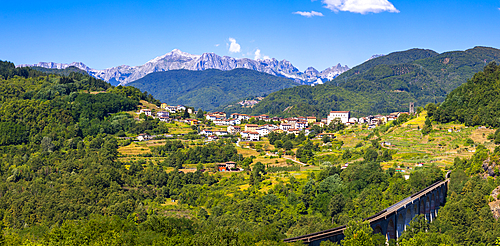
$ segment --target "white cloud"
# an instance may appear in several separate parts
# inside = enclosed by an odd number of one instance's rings
[[[236,41],[234,38],[229,38],[230,43],[229,52],[232,53],[239,53],[241,49],[241,47]]]
[[[257,60],[261,58],[261,53],[260,49],[257,49],[255,52],[254,60]]]
[[[399,13],[399,10],[396,9],[393,4],[386,0],[321,0],[325,5],[324,7],[329,9],[335,12],[341,11],[345,11],[364,14],[369,13],[378,13],[386,11],[390,12]]]
[[[319,12],[314,11],[308,12],[300,11],[296,11],[298,12],[293,12],[293,14],[298,14],[302,16],[308,17],[309,18],[315,16],[323,16],[323,14]]]
[[[221,44],[215,44],[215,47],[217,47]]]
[[[256,49],[256,51],[254,53],[254,60],[266,60],[270,59],[270,57],[266,55],[262,55],[261,51],[260,49]]]

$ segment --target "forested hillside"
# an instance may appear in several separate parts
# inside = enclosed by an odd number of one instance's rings
[[[455,89],[447,96],[445,101],[441,104],[432,116],[437,121],[444,123],[454,121],[462,122],[469,126],[480,125],[490,126],[495,128],[500,127],[500,66],[493,62],[485,66],[484,70],[476,74],[464,84]]]
[[[235,102],[250,96],[260,96],[267,95],[281,89],[297,86],[298,84],[289,79],[279,77],[248,69],[241,69],[227,71],[223,71],[214,69],[210,69],[202,71],[178,70],[152,73],[128,84],[146,92],[147,91],[160,100],[170,105],[188,105],[208,111],[210,111],[220,106]]]
[[[325,117],[330,110],[349,110],[364,115],[402,111],[407,111],[410,102],[414,102],[416,106],[424,106],[428,103],[438,103],[444,101],[446,95],[472,77],[474,73],[481,71],[488,62],[500,60],[500,50],[486,47],[476,47],[465,51],[446,52],[441,54],[428,50],[414,49],[401,52],[397,52],[370,60],[340,75],[326,84],[313,87],[303,86],[296,88],[287,89],[271,94],[253,108],[249,109],[234,107],[224,108],[228,112],[239,111],[254,115],[265,114],[280,115],[291,115],[295,114]],[[300,92],[303,96],[295,97]],[[302,105],[311,105],[306,108]]]

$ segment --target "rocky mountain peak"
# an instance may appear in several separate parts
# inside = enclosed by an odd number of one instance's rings
[[[176,70],[180,69],[195,70],[217,69],[225,71],[240,68],[244,68],[292,79],[299,83],[306,84],[318,83],[325,80],[330,80],[349,69],[347,66],[343,67],[339,64],[320,72],[311,66],[302,73],[290,62],[286,60],[279,61],[274,58],[262,60],[254,60],[247,58],[235,58],[227,56],[222,57],[214,53],[204,53],[201,55],[195,55],[184,52],[178,49],[173,49],[172,51],[164,55],[155,58],[147,62],[143,65],[133,67],[125,65],[110,68],[101,70],[93,69],[80,62],[74,62],[70,64],[66,64],[50,62],[41,62],[37,64],[30,65],[26,64],[19,66],[34,66],[63,69],[70,66],[74,66],[85,71],[95,77],[116,84],[124,85],[141,78],[150,73],[162,71]]]

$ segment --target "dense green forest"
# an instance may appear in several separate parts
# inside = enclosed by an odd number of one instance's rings
[[[277,171],[275,167],[253,162],[253,157],[241,158],[230,141],[224,140],[201,146],[191,146],[176,140],[166,141],[164,145],[153,148],[151,155],[173,157],[164,162],[133,160],[119,161],[117,136],[148,131],[164,133],[168,131],[163,123],[152,119],[138,121],[122,111],[135,110],[140,100],[157,101],[148,94],[131,87],[113,87],[104,82],[79,73],[73,73],[67,76],[41,73],[27,68],[15,68],[12,63],[2,62],[0,66],[0,130],[0,245],[286,245],[281,239],[331,228],[349,223],[351,229],[346,234],[345,245],[358,245],[360,232],[368,232],[363,239],[378,242],[364,224],[357,222],[444,178],[444,172],[436,166],[420,168],[412,172],[408,181],[392,168],[383,171],[380,163],[393,154],[381,146],[373,133],[372,144],[355,153],[344,153],[343,158],[359,155],[364,156],[344,169],[334,165],[324,167],[320,172],[307,172],[307,178],[299,178],[284,172],[281,180],[268,189],[260,189],[270,182],[269,174]],[[430,224],[413,222],[413,228],[402,237],[400,245],[437,245],[442,243],[461,245],[492,245],[500,235],[499,223],[493,217],[487,205],[490,192],[500,184],[500,179],[482,179],[483,171],[473,168],[487,158],[498,160],[500,153],[482,149],[470,159],[457,159],[452,173],[448,202],[440,211],[438,218]],[[273,144],[293,145],[288,149],[298,148],[298,155],[306,160],[319,147],[302,135],[296,136],[272,135]],[[226,176],[202,171],[204,162],[235,160],[245,171]],[[177,168],[186,162],[203,164],[194,172],[182,173]],[[163,204],[173,199],[179,204],[173,210]],[[178,167],[172,171],[164,171],[171,166]]]
[[[248,69],[241,68],[228,71],[224,71],[212,69],[201,71],[179,70],[152,73],[147,75],[143,78],[132,82],[129,85],[149,92],[157,98],[171,105],[188,105],[208,111],[214,110],[217,107],[231,103],[235,103],[240,100],[249,96],[261,96],[266,95],[281,89],[297,86],[298,84],[289,79],[279,77]]]
[[[484,70],[476,74],[464,84],[455,89],[447,96],[445,101],[436,108],[435,112],[431,112],[432,118],[440,122],[445,122],[458,121],[470,126],[479,125],[489,126],[497,128],[500,127],[500,75],[500,66],[493,62],[485,66]]]
[[[415,49],[393,53],[367,61],[338,76],[330,82],[312,87],[308,86],[302,86],[278,91],[269,95],[261,102],[251,109],[242,108],[235,106],[223,108],[226,112],[235,112],[246,113],[251,115],[268,114],[281,116],[298,115],[313,115],[319,117],[324,117],[332,110],[350,110],[356,115],[364,115],[402,111],[408,111],[409,102],[414,102],[416,106],[424,106],[429,103],[438,103],[444,101],[446,95],[480,71],[490,62],[500,60],[500,50],[486,47],[476,47],[465,51],[456,51],[439,54],[431,50]]]

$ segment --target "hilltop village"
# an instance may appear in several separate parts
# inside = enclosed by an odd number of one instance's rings
[[[257,141],[271,133],[280,134],[282,133],[299,135],[302,132],[306,137],[312,132],[314,127],[324,128],[326,126],[341,124],[346,127],[357,125],[363,125],[369,129],[372,129],[376,127],[398,119],[402,115],[408,116],[414,113],[413,107],[410,107],[410,112],[394,112],[387,115],[373,115],[357,118],[351,116],[351,111],[331,111],[326,118],[319,118],[312,116],[301,116],[284,118],[280,117],[271,117],[265,114],[255,116],[251,116],[246,114],[234,113],[228,115],[224,112],[214,112],[203,114],[203,118],[193,119],[184,117],[184,119],[174,118],[169,115],[182,112],[184,116],[190,116],[195,112],[192,108],[181,105],[172,106],[162,103],[158,110],[142,109],[137,114],[143,113],[147,116],[153,117],[165,122],[178,121],[186,123],[192,126],[198,126],[202,120],[210,127],[210,123],[216,126],[228,127],[224,130],[220,129],[214,130],[209,127],[199,130],[198,134],[203,136],[210,140],[214,140],[227,135],[233,135],[241,137],[242,140]],[[139,135],[138,140],[144,140],[144,135]],[[321,137],[327,133],[323,133],[315,132]],[[198,113],[196,117],[201,117]]]

